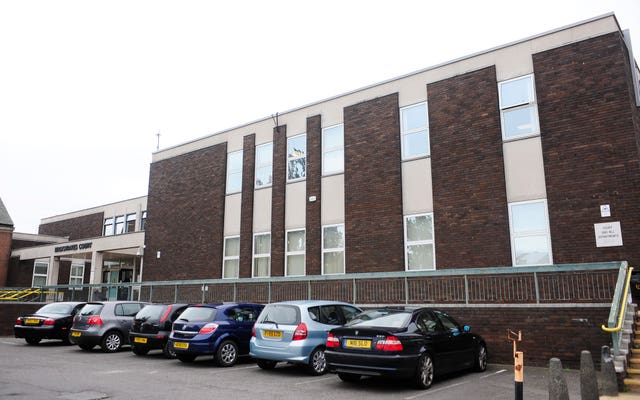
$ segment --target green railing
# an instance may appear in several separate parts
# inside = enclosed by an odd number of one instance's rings
[[[612,341],[615,355],[620,355],[620,347],[623,335],[623,325],[627,310],[628,304],[630,304],[629,289],[631,275],[633,268],[628,266],[626,262],[623,262],[620,267],[615,291],[611,306],[610,314],[607,323],[608,326],[601,326],[602,330],[612,335]]]

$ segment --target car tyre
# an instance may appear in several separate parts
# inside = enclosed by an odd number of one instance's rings
[[[89,351],[93,349],[94,347],[94,345],[84,344],[79,344],[79,346],[82,350]]]
[[[194,361],[196,357],[196,355],[194,354],[190,354],[186,353],[188,354],[177,354],[176,357],[182,362],[186,363],[190,363]]]
[[[226,340],[221,343],[216,352],[215,357],[217,363],[222,367],[230,367],[234,365],[237,361],[238,357],[238,348],[235,342],[230,340]]]
[[[110,331],[105,334],[102,339],[101,344],[101,348],[103,352],[108,353],[113,353],[118,351],[122,346],[122,336],[119,332],[115,331]]]
[[[327,370],[327,364],[325,356],[324,349],[322,348],[317,348],[310,354],[309,359],[308,369],[311,374],[316,376],[323,375]]]
[[[163,347],[162,350],[164,357],[168,359],[175,359],[176,357],[176,353],[172,345],[169,344],[169,342],[166,342]]]
[[[135,346],[136,345],[132,346],[132,352],[135,354],[140,356],[145,355],[149,352],[149,348],[143,348],[145,347]]]
[[[432,385],[434,376],[434,368],[433,361],[430,355],[425,352],[419,359],[415,374],[414,380],[415,386],[419,389],[428,389]]]
[[[39,338],[32,337],[29,337],[25,338],[26,343],[30,345],[37,345],[42,340]]]
[[[479,372],[483,372],[486,370],[487,366],[487,352],[486,347],[484,344],[480,344],[477,351],[476,356],[474,368],[475,371]]]
[[[361,376],[357,374],[343,373],[338,373],[338,378],[344,382],[356,382],[360,380]]]
[[[264,370],[268,370],[273,369],[277,365],[277,361],[261,359],[257,359],[256,362],[259,368],[263,369]]]

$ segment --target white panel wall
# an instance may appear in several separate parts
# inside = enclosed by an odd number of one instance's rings
[[[322,215],[321,220],[322,225],[339,224],[345,222],[344,193],[344,174],[322,177],[321,190],[322,194],[321,207],[321,211]]]
[[[430,157],[401,163],[402,165],[403,214],[408,215],[422,213],[433,212],[433,196],[432,189],[431,166]]]
[[[235,194],[225,196],[225,205],[224,228],[224,236],[232,236],[240,234],[241,201],[241,196],[240,192]]]
[[[300,228],[305,227],[306,221],[306,181],[302,181],[289,184],[286,185],[285,220],[285,230],[296,228]]]
[[[272,188],[266,188],[254,191],[253,227],[253,233],[264,232],[271,232],[271,220],[272,198]]]
[[[507,202],[514,202],[546,198],[546,189],[541,140],[540,136],[531,138],[504,143],[503,147],[507,196]]]

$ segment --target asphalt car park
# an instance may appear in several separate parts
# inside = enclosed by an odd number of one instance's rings
[[[383,399],[416,400],[423,399],[456,400],[465,398],[498,400],[514,398],[513,366],[489,364],[485,372],[452,374],[436,380],[429,390],[418,390],[404,380],[376,378],[365,378],[353,383],[342,382],[335,374],[311,376],[297,366],[281,363],[272,370],[261,370],[250,357],[241,358],[235,366],[228,368],[217,368],[213,358],[202,357],[189,364],[164,358],[161,352],[151,352],[145,357],[137,357],[128,348],[107,355],[96,348],[90,351],[83,351],[79,347],[64,345],[58,341],[43,341],[35,346],[28,345],[21,339],[3,336],[0,340],[0,398],[25,399],[41,398],[71,400],[116,399],[210,398],[257,399]],[[546,369],[525,366],[524,399],[548,399],[548,373]],[[580,398],[579,372],[567,370],[565,376],[568,382],[570,398]]]

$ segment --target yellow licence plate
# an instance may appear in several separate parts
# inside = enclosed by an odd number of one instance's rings
[[[38,325],[40,322],[40,320],[38,319],[26,319],[25,322],[26,325]]]
[[[139,337],[135,337],[134,340],[135,343],[147,343],[147,338]]]
[[[174,342],[173,347],[179,349],[188,349],[189,345],[189,343],[183,342]]]
[[[371,341],[369,340],[363,340],[347,339],[345,345],[345,347],[354,348],[367,349],[371,348]]]
[[[81,336],[81,332],[80,332],[75,331],[71,333],[71,336],[75,337],[79,337]]]
[[[263,332],[263,336],[267,338],[274,338],[281,339],[282,337],[282,331],[278,331],[266,330]]]

